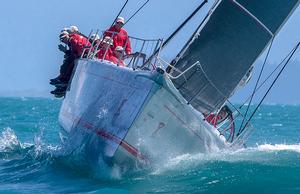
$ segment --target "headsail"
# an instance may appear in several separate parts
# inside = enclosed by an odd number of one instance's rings
[[[258,1],[244,0],[221,0],[216,5],[207,20],[204,26],[199,27],[196,34],[186,46],[179,55],[180,57],[176,59],[175,68],[170,72],[173,77],[177,76],[189,68],[183,75],[172,81],[187,101],[195,108],[203,113],[207,113],[219,109],[230,96],[256,60],[265,49],[275,35],[293,11],[298,5],[300,0],[291,0],[287,1],[279,0],[262,0]]]

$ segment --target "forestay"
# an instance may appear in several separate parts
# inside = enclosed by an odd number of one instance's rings
[[[265,49],[275,35],[296,7],[298,6],[299,0],[261,0],[257,1],[249,0],[222,0],[217,3],[204,25],[199,27],[196,34],[181,52],[173,69],[170,74],[175,77],[189,68],[191,68],[182,75],[172,81],[187,101],[195,108],[200,111],[206,113],[218,110],[233,93],[239,83],[256,60]]]

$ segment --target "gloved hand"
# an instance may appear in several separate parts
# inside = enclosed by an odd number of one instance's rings
[[[66,53],[67,49],[67,46],[65,46],[61,44],[59,44],[58,47],[59,50],[65,53]]]

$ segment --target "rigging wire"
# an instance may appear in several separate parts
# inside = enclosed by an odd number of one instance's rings
[[[114,25],[117,19],[120,15],[124,9],[127,4],[129,0],[125,0],[127,1],[125,2],[115,18],[110,26],[111,27]],[[126,24],[139,12],[150,0],[147,0],[132,16],[122,25],[124,26]],[[101,35],[104,35],[104,31],[103,34]],[[102,42],[103,41],[99,42],[102,43]],[[98,49],[98,46],[97,47]]]
[[[192,13],[176,30],[166,39],[162,45],[162,48],[167,45],[172,38],[178,33],[180,29],[185,26],[187,22],[189,22],[192,17],[208,2],[208,0],[204,0]]]
[[[113,21],[113,24],[112,22],[111,27],[113,26],[117,19],[120,15],[123,10],[127,4],[129,0],[126,0],[126,1],[122,7]]]
[[[207,0],[203,0],[203,2],[192,12],[193,13],[188,16],[190,17],[188,17],[182,22],[180,26],[178,26],[176,30],[164,41],[160,49],[158,49],[151,55],[146,63],[151,59],[163,48],[171,41],[169,40],[172,40],[175,35],[184,27],[197,12],[209,1]],[[197,30],[195,31],[198,31],[198,27]]]
[[[244,117],[240,126],[240,128],[237,134],[238,135],[239,135],[244,123],[248,113],[250,107],[258,85],[264,69],[268,58],[272,47],[273,43],[275,37],[272,37],[272,38],[268,51],[264,60],[264,62],[260,71],[260,72],[259,76],[257,80],[251,96],[250,101],[247,107]]]
[[[127,1],[125,2],[120,10],[117,15],[108,29],[109,29],[113,26],[117,19],[120,15],[122,11],[123,11],[129,0],[125,0]],[[97,43],[96,50],[97,50],[99,46],[103,41],[102,39],[98,44]],[[105,33],[105,30],[102,34],[103,37]],[[106,53],[105,54],[106,56]]]
[[[248,137],[249,138],[256,128],[253,128],[252,130],[247,133],[246,132],[242,134],[242,133],[235,139],[232,145],[242,144],[247,141]],[[290,56],[294,51],[295,47],[281,60],[281,61],[273,71],[264,81],[257,90],[268,80],[266,79],[269,79],[276,71]],[[245,103],[250,99],[250,95],[247,100],[246,99]],[[248,127],[250,123],[247,124],[247,129],[249,129]]]
[[[244,126],[239,132],[238,135],[241,135],[242,133],[246,128],[250,121],[253,117],[256,112],[261,105],[264,100],[276,82],[282,73],[283,71],[289,63],[291,59],[297,50],[298,50],[300,43],[299,41],[296,46],[293,48],[291,53],[284,65],[279,72],[268,89],[262,98],[259,103],[256,107],[254,111],[253,111],[251,115]]]
[[[176,64],[186,50],[186,49],[191,42],[199,31],[203,25],[207,20],[210,16],[212,12],[218,4],[220,1],[221,0],[216,0],[208,12],[202,20],[192,35],[176,56],[170,63],[170,65],[166,68],[166,72],[169,73],[171,72],[171,68],[172,70]]]
[[[127,24],[140,10],[151,0],[147,0],[134,14],[125,22],[123,26]]]
[[[255,92],[259,92],[257,91],[261,89],[261,88],[270,78],[286,60],[290,55],[293,51],[292,49],[285,57],[276,67],[266,78],[259,86]],[[240,109],[250,100],[251,96],[251,94],[242,104],[239,108]]]

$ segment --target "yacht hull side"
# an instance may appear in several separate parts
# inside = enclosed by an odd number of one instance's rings
[[[203,116],[196,111],[189,105],[179,93],[166,75],[157,72],[135,71],[128,68],[124,68],[118,67],[105,61],[95,61],[82,59],[77,61],[76,70],[74,74],[72,82],[64,100],[60,111],[59,120],[60,124],[70,135],[73,139],[74,147],[83,149],[97,160],[101,157],[112,162],[121,164],[129,161],[148,161],[165,159],[183,154],[190,153],[206,152],[219,149],[225,146],[224,139],[220,137],[217,131],[209,126],[203,119]]]

